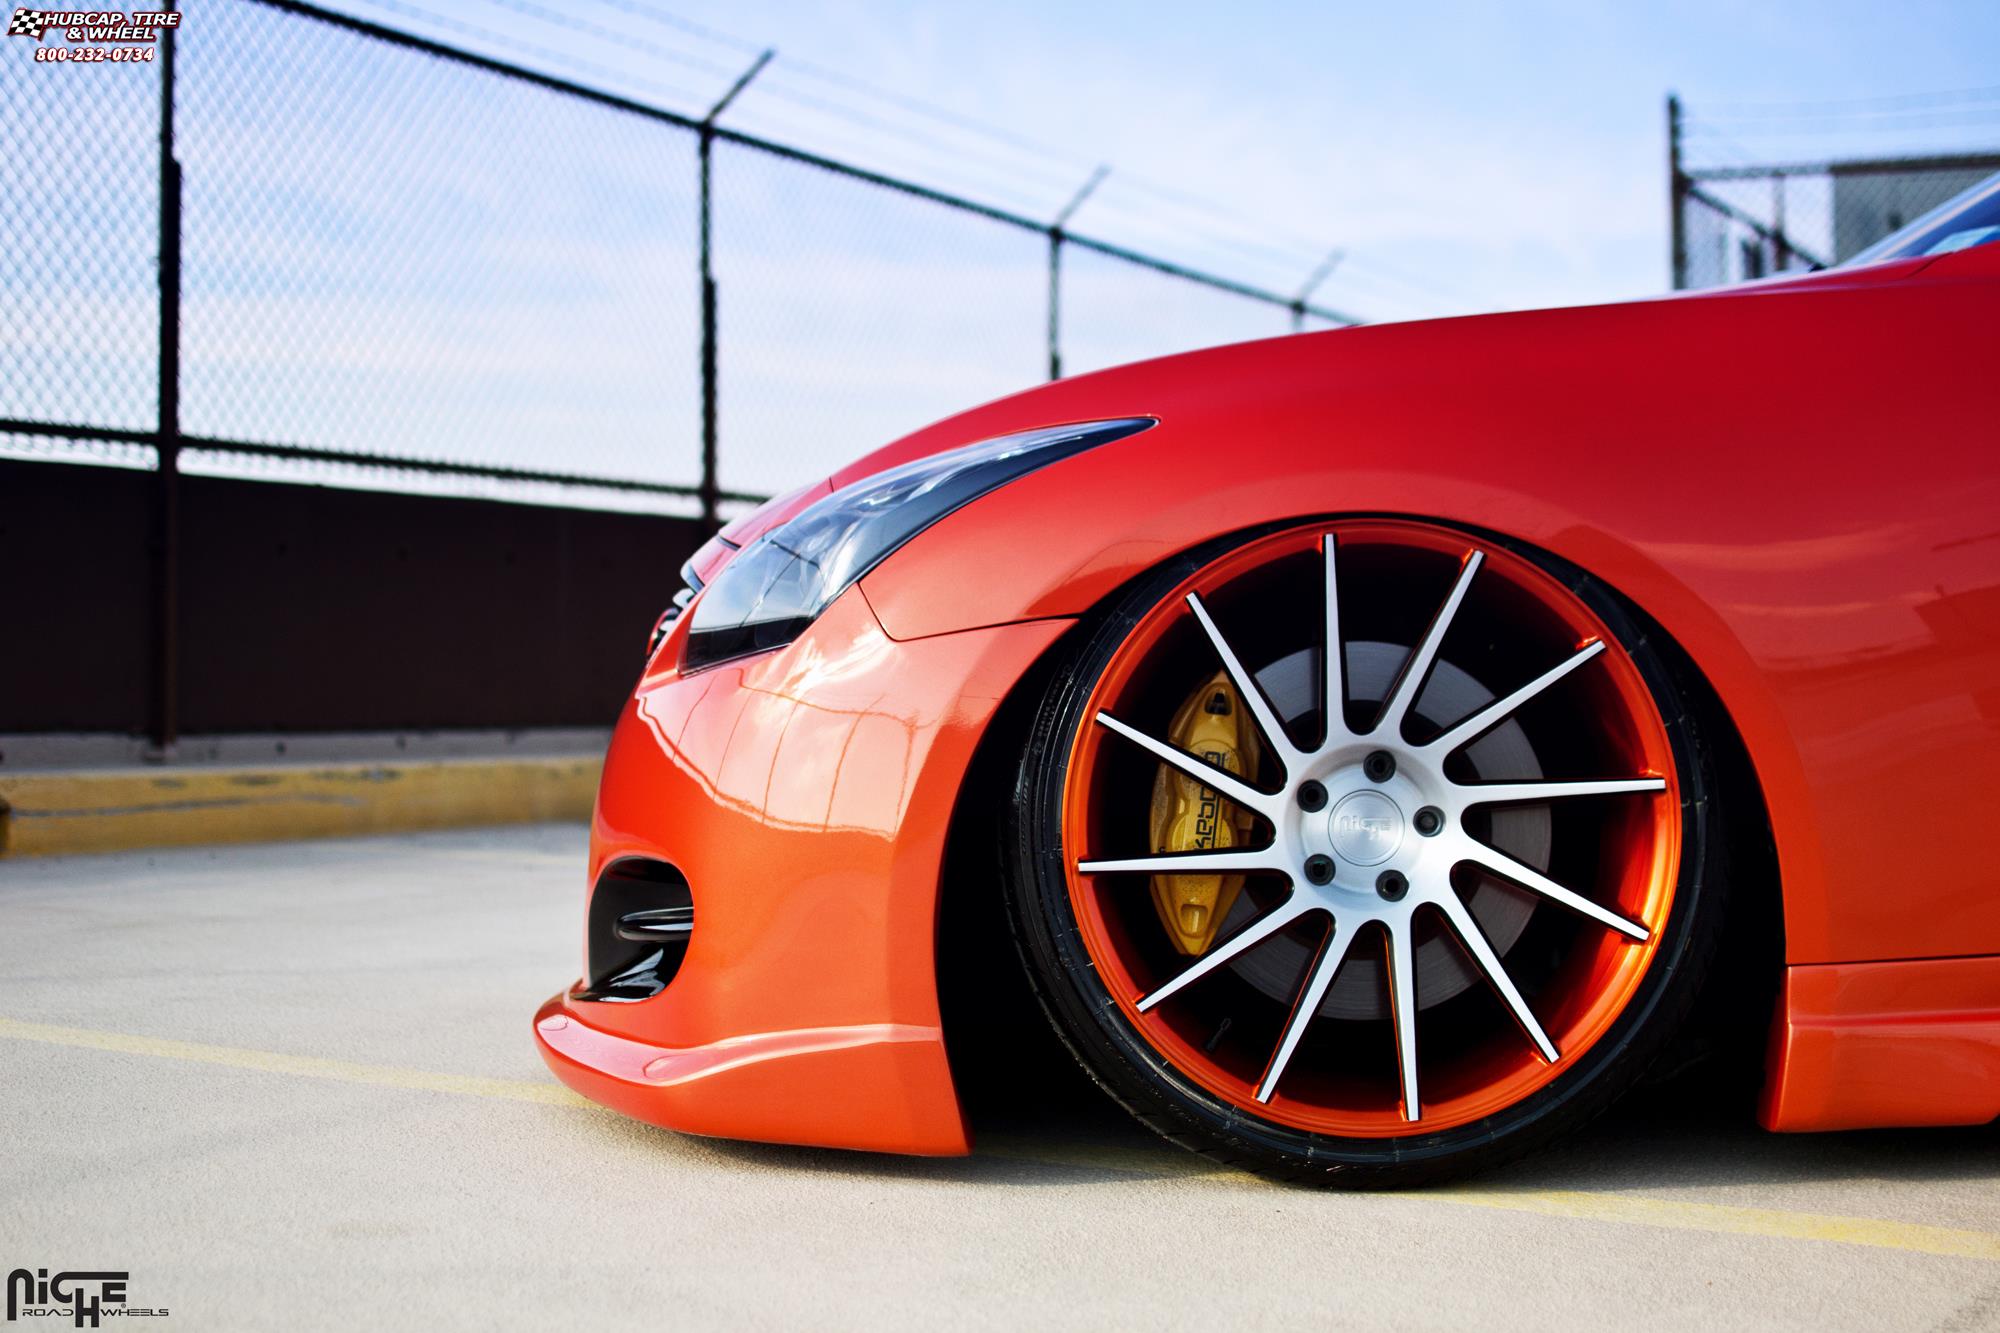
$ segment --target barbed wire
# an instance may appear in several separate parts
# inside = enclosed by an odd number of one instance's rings
[[[1734,132],[1754,134],[1761,137],[1846,134],[1888,133],[1941,128],[1969,128],[2000,123],[2000,105],[1989,109],[1970,109],[1954,112],[1918,112],[1885,114],[1868,121],[1825,119],[1810,122],[1790,121],[1761,122],[1736,120],[1723,122]]]
[[[1300,275],[1325,253],[1329,239],[1307,237],[1217,206],[1197,193],[1120,170],[1093,204],[1093,209],[1133,215],[1137,209],[1118,200],[1118,192],[1140,192],[1185,211],[1202,212],[1225,227],[1223,231],[1183,222],[1172,224],[1183,234]],[[821,81],[1009,147],[1021,153],[1072,170],[1068,177],[1032,172],[1039,181],[1072,189],[1077,176],[1096,164],[1090,159],[920,98],[900,93],[846,72],[787,54],[773,65],[769,80],[793,74]],[[644,0],[595,0],[598,4],[743,53],[762,52],[768,45],[691,20]],[[1446,293],[1432,286],[1430,293],[1458,305],[1469,304],[1462,293]],[[931,139],[930,143],[958,155],[966,150]],[[810,104],[831,112],[838,105],[819,98]],[[894,123],[868,118],[874,125],[889,129]],[[1146,214],[1146,220],[1157,225],[1161,220],[1157,214]]]
[[[557,12],[527,0],[483,0],[486,4],[552,25],[567,31],[574,31],[664,60],[726,79],[733,78],[738,71],[729,66],[624,32],[605,27],[571,13]]]
[[[515,37],[402,0],[364,0],[366,6],[431,25],[440,30],[447,31],[545,62],[550,65],[652,95],[667,103],[698,104],[702,95],[696,91],[650,79],[640,78],[588,59]]]
[[[875,168],[917,179],[950,181],[962,194],[995,196],[1031,217],[1072,192],[1086,159],[1016,132],[816,62],[785,54],[759,79],[748,117],[789,137],[810,139]],[[1257,268],[1281,288],[1309,270],[1327,251],[1328,241],[1220,205],[1197,191],[1120,171],[1091,203],[1091,213],[1116,219],[1119,233],[1149,232],[1164,241],[1191,240],[1211,252]],[[651,95],[669,108],[697,117],[739,71],[738,66],[530,0],[483,0],[494,10],[707,75],[717,84],[708,92],[660,80],[402,0],[351,0],[356,4],[413,19],[567,72],[580,72],[612,88]],[[1396,300],[1435,312],[1476,308],[1478,302],[1365,255],[1347,255],[1332,281],[1387,288]],[[592,0],[596,5],[740,55],[762,54],[766,44],[689,19],[645,0]],[[798,87],[799,80],[813,81],[980,139],[999,151],[981,149]],[[833,121],[866,132],[842,135],[830,127]],[[1168,206],[1147,207],[1146,198]]]
[[[1758,116],[1844,114],[1850,110],[1858,114],[1869,108],[1925,107],[1973,102],[2000,102],[2000,86],[1981,88],[1911,93],[1815,101],[1779,102],[1724,101],[1704,103],[1705,111],[1727,115],[1746,114]]]

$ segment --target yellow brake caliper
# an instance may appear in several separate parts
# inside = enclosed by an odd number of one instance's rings
[[[1150,820],[1151,841],[1156,853],[1208,851],[1236,846],[1251,832],[1254,816],[1178,770],[1162,764],[1153,791]],[[1225,672],[1219,672],[1184,701],[1171,722],[1170,742],[1238,776],[1254,776],[1261,752],[1255,726]],[[1196,956],[1210,948],[1217,928],[1243,886],[1243,874],[1157,874],[1150,879],[1155,907],[1177,950]]]

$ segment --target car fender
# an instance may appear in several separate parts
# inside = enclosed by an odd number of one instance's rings
[[[1736,725],[1763,785],[1783,878],[1788,959],[1795,964],[2000,951],[2000,888],[1977,847],[1959,781],[2000,751],[2000,709],[1980,682],[2000,679],[2000,475],[1989,453],[2000,393],[1979,352],[1995,289],[1989,281],[1837,287],[1381,326],[1220,348],[1055,383],[924,430],[834,476],[835,486],[907,458],[1013,430],[1110,416],[1154,415],[1159,426],[1028,475],[927,528],[862,582],[887,634],[903,641],[980,625],[1084,614],[1146,568],[1216,537],[1283,520],[1361,513],[1409,514],[1493,532],[1553,553],[1609,584],[1665,629],[1702,672]],[[1901,893],[1885,895],[1862,828],[1880,813],[1870,774],[1900,774],[1910,804]],[[1938,710],[1968,719],[1955,735],[1937,724]]]

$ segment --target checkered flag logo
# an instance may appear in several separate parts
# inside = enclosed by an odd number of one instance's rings
[[[16,8],[7,28],[7,36],[29,36],[39,41],[44,35],[49,23],[48,15],[43,11],[25,8]]]

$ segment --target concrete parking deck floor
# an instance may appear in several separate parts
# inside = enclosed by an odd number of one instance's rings
[[[413,1327],[1197,1326],[2000,1328],[2000,1130],[1773,1137],[1690,1099],[1637,1098],[1567,1146],[1460,1189],[1398,1195],[1323,1194],[1222,1172],[1084,1105],[987,1141],[971,1160],[927,1161],[702,1141],[639,1125],[575,1101],[546,1075],[528,1037],[532,1007],[574,973],[580,928],[581,828],[536,827],[0,863],[0,1267],[129,1269],[131,1304],[171,1310],[159,1329]]]

